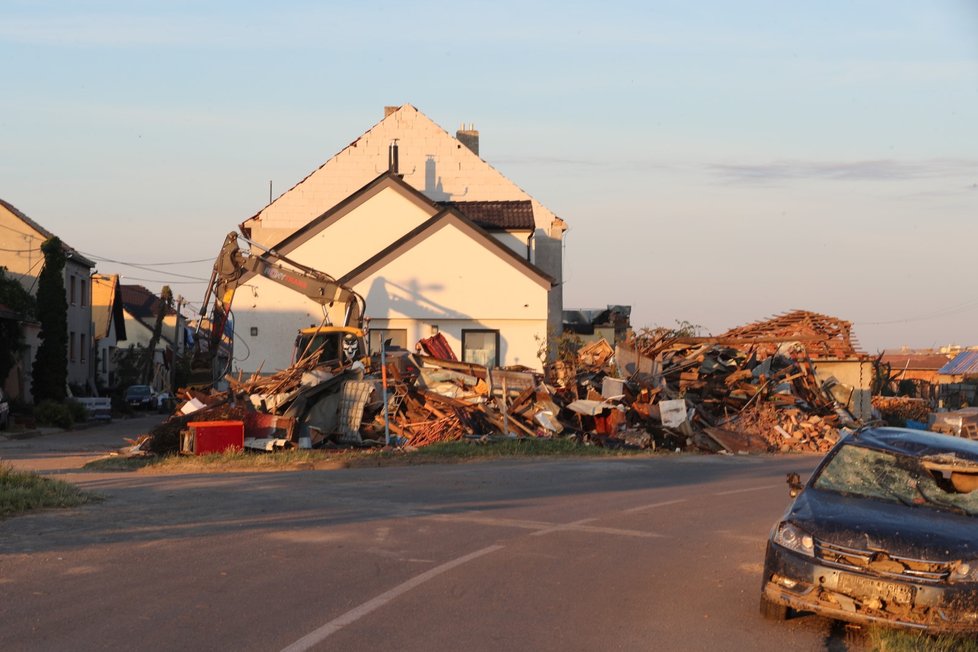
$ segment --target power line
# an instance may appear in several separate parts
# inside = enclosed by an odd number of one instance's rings
[[[124,276],[124,280],[128,281],[130,280],[151,283],[157,283],[174,285],[177,284],[202,284],[209,283],[207,279],[194,280],[188,281],[174,281],[163,279],[150,279]]]
[[[18,230],[12,227],[0,223],[0,227],[4,228],[20,235],[31,238],[36,239],[41,239],[35,235],[30,233],[26,233]]]
[[[100,262],[107,262],[136,267],[142,265],[150,267],[189,264],[208,262],[213,262],[214,258],[203,259],[182,261],[173,261],[154,263],[150,263],[144,262],[139,264],[116,260],[78,250],[84,255]]]

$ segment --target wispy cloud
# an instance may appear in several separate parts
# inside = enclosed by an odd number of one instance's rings
[[[914,161],[887,159],[856,161],[779,161],[757,164],[710,164],[706,166],[711,172],[730,182],[764,182],[790,180],[869,181],[899,181],[924,178],[978,176],[978,159],[930,159]]]

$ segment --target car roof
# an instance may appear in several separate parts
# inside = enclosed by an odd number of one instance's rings
[[[883,427],[859,430],[844,441],[872,448],[915,457],[924,457],[951,453],[962,459],[966,459],[978,462],[978,441],[930,432],[903,428]]]

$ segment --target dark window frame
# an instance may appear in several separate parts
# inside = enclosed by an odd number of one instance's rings
[[[468,349],[466,342],[467,336],[471,334],[484,334],[489,333],[495,335],[494,350],[494,362],[493,366],[497,367],[500,366],[501,350],[501,338],[499,329],[462,329],[461,334],[461,347],[462,361],[467,362],[473,362],[466,359],[466,353]]]

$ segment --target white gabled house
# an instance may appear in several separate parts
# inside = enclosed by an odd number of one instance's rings
[[[243,233],[260,244],[332,276],[365,296],[373,350],[384,338],[411,350],[419,339],[441,332],[461,359],[496,366],[541,367],[538,352],[547,337],[560,329],[562,305],[560,278],[564,222],[477,156],[477,131],[460,132],[455,139],[414,108],[408,105],[391,109],[380,123],[241,226]],[[289,364],[296,330],[323,322],[322,310],[317,304],[263,277],[250,277],[234,299],[235,369],[245,372],[283,368]],[[341,324],[339,311],[330,320]]]

